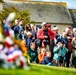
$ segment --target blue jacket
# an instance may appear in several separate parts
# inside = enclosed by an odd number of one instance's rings
[[[14,27],[14,32],[15,34],[19,34],[21,30],[24,30],[24,28],[25,27],[21,26],[21,29],[18,25]]]
[[[53,52],[54,52],[54,56],[53,59],[59,61],[60,60],[60,56],[62,56],[65,61],[65,58],[66,60],[65,55],[68,51],[69,50],[65,47],[59,48],[61,47],[56,47]]]
[[[47,58],[49,57],[45,56],[44,59],[41,64],[47,64],[52,63],[51,60],[52,62],[52,58]]]
[[[63,41],[66,46],[67,49],[68,47],[68,39],[66,37],[64,38],[61,36],[57,38],[57,42],[59,40]]]

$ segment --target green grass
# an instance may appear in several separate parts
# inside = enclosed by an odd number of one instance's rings
[[[33,65],[33,63],[30,67],[30,70],[29,71],[21,69],[0,69],[0,75],[76,75],[76,69],[71,68],[57,67],[48,66],[40,65]]]

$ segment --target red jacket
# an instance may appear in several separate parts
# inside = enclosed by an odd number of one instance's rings
[[[72,51],[72,36],[69,34],[66,36],[69,37],[68,40],[68,51]]]
[[[43,41],[44,37],[44,33],[42,29],[39,29],[37,33],[37,37],[38,39],[42,39]],[[50,37],[51,40],[54,40],[55,34],[52,30],[48,29],[48,33],[47,33]]]

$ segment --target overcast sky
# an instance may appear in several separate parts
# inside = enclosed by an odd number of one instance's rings
[[[68,8],[72,9],[76,9],[76,0],[34,0],[37,1],[44,1],[57,2],[66,2],[67,4]]]

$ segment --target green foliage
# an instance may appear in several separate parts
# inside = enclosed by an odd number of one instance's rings
[[[1,22],[4,17],[8,17],[9,14],[13,12],[17,13],[16,14],[15,18],[19,18],[23,19],[25,24],[29,23],[30,21],[30,14],[28,10],[23,10],[21,11],[12,6],[12,7],[7,8],[3,8],[3,9],[0,13],[0,21],[1,19]]]
[[[0,2],[5,2],[2,0],[0,0]]]

